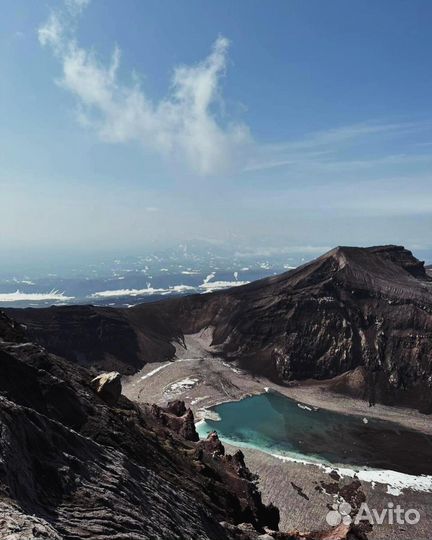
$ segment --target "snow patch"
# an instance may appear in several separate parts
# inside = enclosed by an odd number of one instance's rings
[[[404,489],[408,489],[418,492],[432,492],[432,475],[421,475],[417,476],[390,470],[378,469],[354,469],[346,467],[341,467],[309,458],[305,458],[303,455],[294,453],[287,454],[283,453],[274,453],[258,445],[223,437],[220,437],[221,441],[238,447],[251,448],[270,455],[273,457],[285,462],[292,462],[317,467],[329,475],[334,470],[342,477],[357,478],[361,481],[370,483],[373,489],[378,484],[387,485],[387,493],[396,496],[401,495]],[[210,410],[204,409],[197,415],[200,418],[199,427],[205,428],[205,419],[220,420],[212,417],[213,414],[219,415]]]
[[[222,364],[226,367],[230,369],[232,371],[237,374],[242,374],[243,372],[242,370],[234,367],[228,362],[222,361]]]
[[[177,382],[170,385],[170,389],[174,390],[193,387],[198,381],[198,379],[196,378],[192,378],[186,377],[188,378],[182,379],[183,380]]]
[[[167,397],[171,397],[174,395],[180,394],[193,388],[199,381],[199,379],[191,377],[186,377],[186,378],[171,384],[167,386],[164,390],[164,395]]]
[[[283,461],[301,463],[307,465],[313,465],[323,469],[327,474],[334,470],[342,477],[357,478],[361,481],[371,483],[374,488],[377,483],[387,485],[387,493],[396,496],[400,495],[404,489],[410,489],[419,492],[432,492],[432,476],[428,475],[423,475],[417,476],[390,470],[368,469],[363,469],[355,470],[350,468],[330,466],[296,457],[281,454],[271,453],[272,456]]]
[[[140,377],[140,380],[144,380],[152,376],[163,369],[164,369],[170,365],[172,364],[170,363],[166,364],[165,364],[156,368],[151,371]]]
[[[402,494],[402,489],[388,485],[387,488],[387,494],[393,495],[394,496],[398,496]]]

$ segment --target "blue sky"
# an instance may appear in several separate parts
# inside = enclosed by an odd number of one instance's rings
[[[415,250],[431,248],[432,202],[432,97],[431,34],[432,4],[429,0],[357,0],[286,0],[267,2],[251,0],[164,0],[68,0],[64,2],[3,1],[0,25],[0,228],[0,247],[4,255],[13,250],[137,251],[151,245],[164,245],[194,238],[261,248],[326,247],[341,244],[401,243]]]

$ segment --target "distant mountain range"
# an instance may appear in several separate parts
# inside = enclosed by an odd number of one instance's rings
[[[403,247],[390,245],[366,248],[338,247],[309,263],[288,272],[231,289],[206,294],[185,296],[160,302],[137,305],[129,309],[87,306],[66,306],[43,309],[9,309],[9,315],[26,326],[27,335],[50,351],[81,364],[101,370],[115,369],[128,374],[138,371],[145,363],[174,358],[175,351],[172,341],[182,341],[184,334],[194,333],[208,326],[213,327],[213,343],[219,346],[226,359],[238,362],[241,367],[253,373],[265,375],[282,384],[308,379],[329,379],[330,389],[374,402],[415,407],[424,412],[432,412],[432,279],[426,271],[424,264]]]

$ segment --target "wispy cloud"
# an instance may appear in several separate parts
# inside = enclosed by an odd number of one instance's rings
[[[347,159],[344,152],[353,148],[366,144],[373,146],[377,141],[382,142],[392,137],[398,137],[419,132],[431,126],[425,123],[404,122],[400,123],[365,122],[311,133],[302,138],[283,142],[257,146],[254,155],[245,168],[246,171],[262,170],[283,167],[295,166],[320,168],[322,170],[338,169],[342,170],[369,167],[377,165],[403,163],[430,160],[432,156],[416,154],[406,154],[388,155],[351,159]]]
[[[179,66],[174,69],[168,97],[157,102],[152,102],[138,83],[127,85],[121,82],[118,75],[121,53],[119,48],[115,46],[110,62],[106,65],[99,60],[95,53],[78,46],[74,31],[74,21],[89,0],[67,0],[65,7],[62,11],[52,13],[46,22],[39,30],[39,40],[42,46],[50,47],[61,63],[63,72],[59,84],[75,96],[78,103],[78,119],[85,125],[96,130],[100,137],[107,142],[120,142],[137,141],[167,157],[179,162],[184,160],[191,169],[200,174],[210,174],[223,171],[230,167],[250,139],[248,128],[244,124],[233,122],[223,122],[217,112],[217,105],[222,100],[220,82],[226,71],[229,40],[222,36],[217,38],[209,55],[203,61],[191,66]]]
[[[273,145],[273,148],[281,150],[284,149],[313,149],[331,144],[344,143],[375,135],[397,133],[406,133],[419,128],[419,124],[410,122],[398,123],[363,122],[347,126],[343,126],[313,133],[302,139]]]
[[[91,0],[65,0],[62,10],[52,12],[43,26],[39,30],[39,40],[42,46],[50,48],[61,64],[62,74],[58,81],[59,85],[76,97],[78,119],[82,125],[95,130],[102,140],[112,143],[138,142],[173,162],[186,164],[189,169],[201,175],[222,173],[232,169],[246,173],[283,168],[302,176],[317,177],[321,174],[362,174],[362,170],[381,171],[384,167],[424,165],[432,159],[426,148],[422,154],[412,148],[425,143],[410,144],[411,153],[405,146],[385,145],[389,140],[402,141],[432,127],[425,122],[392,122],[368,121],[310,133],[296,139],[264,145],[253,138],[248,127],[244,123],[226,121],[224,116],[219,113],[222,100],[221,82],[226,72],[229,47],[229,40],[221,35],[216,39],[208,56],[197,64],[174,67],[167,97],[157,101],[151,100],[139,83],[124,84],[119,75],[122,51],[115,46],[108,62],[102,62],[93,50],[87,50],[79,45],[76,38],[77,20]]]

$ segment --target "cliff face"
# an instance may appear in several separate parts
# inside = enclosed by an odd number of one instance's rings
[[[45,309],[12,309],[6,310],[12,318],[24,324],[27,337],[47,347],[49,351],[83,366],[106,371],[117,370],[124,374],[133,374],[146,363],[162,359],[169,359],[174,355],[175,349],[171,341],[181,339],[182,333],[178,327],[166,318],[161,319],[156,315],[144,313],[136,323],[127,310],[84,305],[47,308]]]
[[[153,406],[138,406],[121,396],[117,403],[108,405],[90,385],[91,375],[87,370],[50,354],[38,345],[8,340],[14,325],[2,317],[4,326],[0,332],[0,536],[11,534],[18,540],[37,538],[66,539],[119,537],[137,540],[151,539],[225,539],[242,537],[236,525],[243,522],[250,523],[251,533],[242,538],[255,538],[265,525],[276,530],[279,517],[277,508],[262,505],[261,497],[241,456],[225,456],[223,450],[214,456],[215,445],[223,448],[219,442],[197,443],[192,413],[176,402],[166,409]],[[230,527],[223,527],[219,522],[226,522]]]
[[[27,334],[52,351],[84,364],[89,363],[103,369],[119,369],[129,374],[148,362],[171,358],[174,352],[171,342],[182,339],[183,334],[196,332],[207,326],[213,326],[213,343],[219,345],[227,358],[238,361],[245,370],[266,375],[280,383],[306,379],[335,379],[330,385],[336,390],[374,401],[416,407],[426,412],[432,412],[432,365],[430,361],[432,350],[432,281],[423,264],[401,246],[381,246],[369,248],[340,247],[295,270],[226,291],[180,298],[152,304],[143,304],[127,310],[90,307],[63,307],[40,310],[10,310],[14,317],[27,325]]]
[[[422,263],[404,248],[390,246],[374,248],[337,248],[309,264],[286,274],[251,284],[207,300],[203,311],[207,313],[216,312],[215,316],[205,322],[214,326],[214,343],[222,345],[227,357],[238,360],[242,367],[256,373],[263,373],[280,382],[308,379],[330,379],[347,372],[344,382],[340,378],[333,384],[334,389],[385,403],[417,407],[426,412],[431,412],[432,352],[432,280],[427,276]]]

